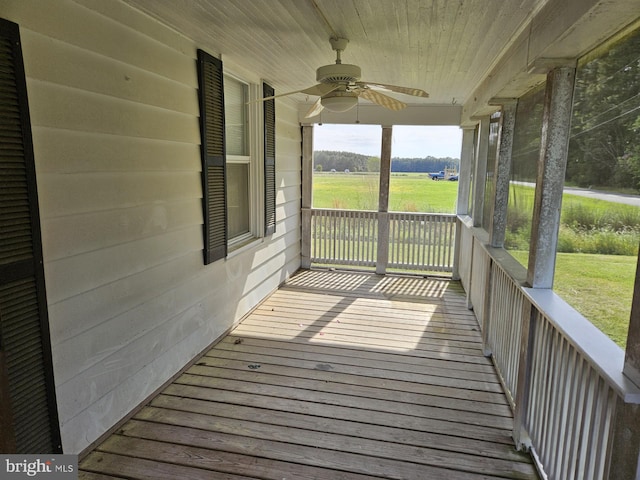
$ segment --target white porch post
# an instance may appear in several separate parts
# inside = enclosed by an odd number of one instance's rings
[[[526,281],[534,288],[552,288],[556,248],[569,139],[573,91],[575,72],[574,66],[561,66],[548,72],[545,94],[542,131],[532,226],[529,266]],[[532,356],[531,347],[535,333],[532,308],[529,302],[524,303],[521,318],[523,323],[520,340],[520,356],[515,404],[513,437],[518,448],[527,447],[530,441],[524,427],[530,389]]]
[[[614,423],[613,442],[611,450],[609,479],[640,479],[640,405],[626,404],[618,398]],[[626,352],[623,373],[632,381],[640,387],[640,255],[637,264],[635,283],[627,341]]]
[[[492,214],[490,221],[489,238],[490,246],[498,248],[502,248],[504,244],[506,228],[511,166],[513,141],[515,124],[515,118],[517,103],[517,99],[495,99],[491,104],[498,104],[502,106],[501,113],[498,144],[498,153],[494,170],[495,174],[495,193],[491,210]]]
[[[568,150],[575,71],[575,66],[562,66],[552,70],[547,74],[540,153],[534,204],[527,281],[533,288],[552,288],[553,281],[561,206]]]
[[[389,251],[389,218],[388,211],[391,162],[392,130],[392,126],[382,126],[382,133],[381,158],[379,193],[378,216],[378,236],[377,251],[376,274],[384,274],[387,268]]]
[[[311,265],[311,220],[313,168],[313,125],[303,125],[301,133],[302,135],[302,144],[301,169],[302,173],[301,224],[302,247],[301,250],[301,268],[309,269]]]
[[[473,199],[472,212],[473,226],[478,227],[482,225],[484,200],[487,168],[488,150],[490,123],[490,116],[483,116],[480,120],[478,136],[477,141],[478,145],[476,153],[475,166],[473,182]]]
[[[509,187],[511,168],[511,158],[515,121],[516,100],[510,99],[496,100],[490,103],[502,106],[498,134],[498,146],[496,158],[488,158],[488,162],[494,161],[494,194],[491,203],[489,225],[489,246],[503,248],[506,228]],[[492,353],[489,346],[490,331],[492,327],[491,322],[492,304],[494,284],[494,261],[490,259],[490,264],[485,276],[486,293],[484,299],[484,324],[482,329],[484,354],[488,356]]]

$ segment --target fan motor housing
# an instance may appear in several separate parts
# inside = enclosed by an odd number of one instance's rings
[[[348,64],[333,64],[320,67],[317,70],[316,80],[321,83],[344,83],[342,82],[350,83],[359,81],[361,77],[361,71],[360,66]]]

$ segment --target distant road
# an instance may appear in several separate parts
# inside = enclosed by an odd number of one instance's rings
[[[571,187],[565,187],[563,191],[568,194],[592,198],[612,202],[630,205],[640,207],[640,196],[615,193],[610,192],[586,189]],[[535,183],[523,182],[512,182],[512,183],[526,186],[535,187]]]
[[[593,190],[584,189],[569,187],[565,187],[564,192],[569,194],[598,199],[612,202],[625,204],[640,207],[640,196],[622,194]]]

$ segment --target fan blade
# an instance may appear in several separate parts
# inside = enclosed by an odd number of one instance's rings
[[[276,98],[295,94],[300,93],[317,96],[322,96],[327,94],[339,88],[341,86],[337,84],[329,83],[325,84],[321,83],[305,89],[285,93],[273,96],[262,98],[254,101],[256,102],[270,100]]]
[[[319,114],[323,109],[324,108],[321,102],[321,97],[318,99],[307,113],[304,118],[310,118],[315,116]]]
[[[368,100],[391,110],[397,111],[403,109],[407,106],[406,104],[393,98],[371,89],[364,89],[359,92],[359,96]]]
[[[430,96],[428,93],[420,89],[378,83],[361,82],[357,82],[357,85],[363,88],[377,88],[384,89],[399,93],[426,98]]]
[[[315,85],[304,90],[301,90],[300,93],[304,93],[310,95],[323,96],[341,87],[340,85],[335,83],[321,83],[316,85]]]

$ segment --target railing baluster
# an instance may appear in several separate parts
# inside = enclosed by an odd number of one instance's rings
[[[444,233],[444,224],[442,220],[442,217],[438,215],[435,218],[438,233],[437,236],[437,260],[436,262],[438,266],[438,270],[441,270],[444,266],[444,243],[443,239]]]
[[[396,262],[396,251],[397,247],[396,236],[397,220],[397,216],[393,214],[389,214],[389,249],[388,266],[394,266]]]
[[[354,230],[356,233],[354,240],[355,246],[355,257],[358,265],[362,266],[362,254],[363,244],[362,240],[363,236],[362,227],[362,215],[360,212],[356,212],[355,222],[355,226]]]
[[[419,265],[427,265],[426,260],[425,254],[427,250],[426,239],[425,235],[426,229],[426,223],[424,218],[417,218],[416,221],[419,227],[419,237],[418,241],[419,249]]]

